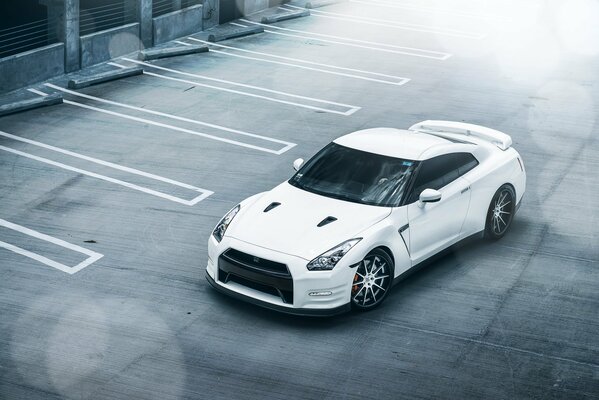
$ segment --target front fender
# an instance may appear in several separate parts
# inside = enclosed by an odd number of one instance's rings
[[[249,197],[243,200],[239,203],[240,207],[240,209],[238,213],[232,223],[232,224],[236,221],[234,220],[239,220],[240,218],[248,207],[263,196],[263,195],[267,193],[268,192],[263,192],[256,194]],[[223,214],[223,215],[218,221],[213,228],[211,232],[215,229],[218,225],[222,219],[230,210]],[[211,233],[211,237],[212,237],[212,233]],[[225,232],[225,236],[227,236],[226,234]]]
[[[408,238],[404,242],[398,230],[398,226],[404,226],[407,222],[407,216],[404,221],[396,220],[392,216],[381,221],[361,232],[358,236],[363,238],[352,250],[347,253],[345,262],[349,265],[355,265],[364,259],[366,255],[376,248],[383,247],[389,250],[394,263],[394,277],[396,277],[410,268],[412,265],[407,246]]]

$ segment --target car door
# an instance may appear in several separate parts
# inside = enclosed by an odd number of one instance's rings
[[[468,211],[470,200],[470,189],[468,181],[460,176],[460,168],[464,162],[464,153],[453,153],[435,157],[431,159],[423,161],[418,171],[408,202],[409,241],[410,255],[414,265],[456,242],[459,237],[463,223]],[[441,199],[434,203],[421,203],[418,199],[421,192],[428,188],[441,191]]]

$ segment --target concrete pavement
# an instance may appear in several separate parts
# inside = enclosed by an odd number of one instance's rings
[[[158,60],[144,67],[145,74],[65,93],[47,84],[33,88],[41,93],[62,93],[66,103],[0,118],[0,131],[26,140],[0,136],[0,218],[25,229],[0,225],[0,240],[71,268],[100,253],[100,258],[73,274],[0,246],[0,398],[13,399],[203,399],[283,398],[288,399],[490,399],[590,399],[599,397],[599,257],[598,238],[599,148],[595,135],[598,110],[597,49],[566,38],[554,8],[471,9],[456,1],[450,9],[439,3],[400,8],[399,3],[354,1],[311,10],[311,16],[270,25],[260,34],[217,43],[206,53]],[[447,119],[477,123],[510,133],[529,174],[527,192],[510,233],[499,242],[476,241],[441,258],[396,287],[382,307],[371,312],[328,319],[304,319],[277,314],[218,295],[204,279],[207,238],[220,217],[243,198],[268,189],[291,176],[293,159],[308,157],[336,137],[358,129],[381,126],[404,127],[425,119]],[[181,203],[203,194],[208,195],[192,205]],[[65,89],[67,80],[57,79],[50,84]],[[133,62],[118,58],[113,62],[132,67]]]

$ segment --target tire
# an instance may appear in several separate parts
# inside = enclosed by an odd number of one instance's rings
[[[516,198],[515,192],[512,186],[508,184],[503,184],[496,192],[492,199],[487,212],[485,230],[485,236],[492,240],[497,240],[503,237],[509,229],[512,223],[515,212]]]
[[[380,305],[387,296],[392,286],[394,266],[393,262],[387,253],[380,249],[375,249],[368,253],[359,265],[353,278],[351,293],[351,300],[352,308],[361,311],[365,311],[373,309]]]

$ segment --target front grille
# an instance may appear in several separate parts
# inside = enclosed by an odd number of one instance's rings
[[[286,265],[284,264],[256,257],[252,255],[230,248],[223,253],[223,257],[227,258],[230,261],[240,264],[251,269],[259,270],[265,272],[275,273],[284,276],[291,276]]]
[[[259,291],[279,297],[286,303],[293,304],[293,291],[286,291],[278,289],[274,287],[251,281],[239,276],[232,274],[228,274],[228,281],[231,281],[253,289]]]
[[[288,269],[285,264],[259,258],[253,256],[234,249],[229,249],[219,256],[218,265],[218,280],[224,283],[231,281],[264,293],[280,297],[282,301],[289,304],[293,304],[293,281]]]

